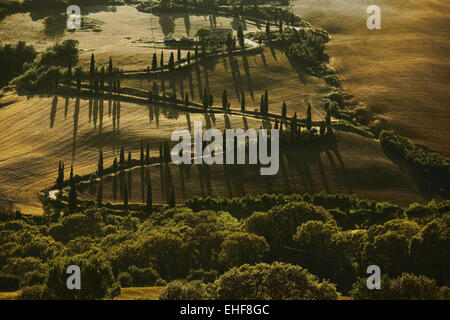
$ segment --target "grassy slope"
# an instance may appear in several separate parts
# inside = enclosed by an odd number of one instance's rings
[[[450,127],[450,114],[449,110],[450,92],[447,87],[450,80],[450,42],[448,35],[450,28],[449,16],[450,12],[450,5],[448,1],[438,0],[383,0],[375,3],[381,7],[382,30],[371,31],[366,28],[366,8],[374,2],[363,0],[340,1],[338,5],[332,0],[321,0],[310,2],[296,0],[295,11],[315,25],[323,27],[332,34],[333,39],[328,46],[328,52],[332,58],[331,62],[344,80],[347,90],[366,101],[371,109],[381,117],[381,127],[393,127],[403,135],[410,137],[416,143],[450,156],[450,146],[447,133]]]
[[[317,146],[289,147],[282,150],[280,169],[277,175],[268,177],[260,176],[259,165],[238,166],[238,165],[202,167],[197,165],[179,167],[170,165],[169,170],[156,164],[150,167],[154,203],[166,203],[170,184],[174,186],[177,201],[181,202],[195,195],[202,196],[212,196],[233,197],[247,195],[254,193],[282,193],[305,192],[314,193],[324,191],[331,193],[356,193],[362,197],[391,202],[406,206],[411,202],[425,200],[411,174],[408,170],[400,168],[385,156],[378,142],[349,133],[337,133],[338,147],[320,151]],[[145,198],[146,189],[142,183],[145,172],[138,167],[123,175],[123,181],[132,181],[131,188],[130,202],[142,203]],[[119,190],[114,200],[113,178],[109,177],[104,180],[104,200],[118,203],[122,202]],[[82,195],[84,198],[96,200],[95,191],[97,187],[83,189]],[[119,175],[116,181],[120,191],[121,179]]]
[[[166,76],[157,81],[161,89],[163,80],[167,92],[171,92],[174,87],[178,96],[187,93],[201,104],[200,91],[204,91],[206,85],[215,100],[215,104],[221,105],[223,90],[226,89],[231,103],[231,108],[239,110],[241,106],[240,101],[241,91],[245,93],[246,109],[252,111],[260,108],[260,99],[265,90],[269,89],[270,112],[281,114],[282,102],[286,100],[289,116],[297,111],[299,117],[305,117],[308,102],[312,102],[313,107],[313,116],[315,120],[323,119],[325,115],[324,111],[319,106],[321,102],[321,97],[330,90],[323,80],[315,77],[309,76],[291,66],[285,54],[275,49],[266,48],[262,53],[255,53],[244,56],[226,57],[220,57],[199,66],[193,66],[190,71],[175,74],[171,77]],[[126,79],[123,84],[130,87],[149,89],[153,87],[153,80],[149,81],[136,79]],[[231,65],[235,65],[233,74]]]

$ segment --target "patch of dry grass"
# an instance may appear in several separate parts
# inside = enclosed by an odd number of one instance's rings
[[[121,290],[121,294],[115,299],[122,300],[158,300],[160,293],[164,287],[131,287],[129,288],[122,288]]]

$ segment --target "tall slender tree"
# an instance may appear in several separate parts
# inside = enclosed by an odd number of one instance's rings
[[[228,105],[228,94],[226,89],[224,89],[222,97],[222,105],[224,110],[226,110]]]
[[[99,153],[98,166],[97,172],[99,177],[102,177],[103,175],[104,168],[103,159],[103,151],[100,149]]]
[[[109,59],[108,71],[109,77],[111,77],[113,73],[113,64],[111,56]]]
[[[306,124],[307,130],[311,130],[312,126],[312,118],[311,105],[312,104],[308,103],[307,114],[306,120]]]
[[[152,65],[152,69],[154,72],[157,68],[157,54],[155,53],[153,54]]]
[[[128,154],[128,159],[127,163],[129,168],[133,167],[132,166],[132,156],[131,149]]]
[[[243,30],[241,25],[239,25],[237,33],[240,47],[243,49],[244,49],[245,43],[244,35]]]
[[[287,115],[287,105],[285,101],[284,100],[282,107],[282,113],[281,115],[282,119],[286,119]]]
[[[98,207],[102,207],[103,203],[103,180],[101,177],[99,184],[97,192],[97,205]]]
[[[244,113],[245,113],[246,109],[246,103],[244,91],[242,91],[241,98],[241,112]]]
[[[177,62],[180,66],[181,62],[181,58],[182,59],[181,55],[181,51],[180,47],[178,47],[177,52]]]
[[[173,52],[171,52],[168,65],[169,69],[169,70],[173,71],[175,67],[174,55]]]
[[[120,150],[120,167],[123,169],[125,165],[125,158],[124,151],[124,147],[122,146]]]
[[[68,201],[68,207],[70,212],[75,212],[77,207],[77,195],[76,186],[75,182],[73,178],[73,166],[71,166],[70,191],[69,190]]]
[[[91,54],[90,67],[90,75],[92,81],[95,73],[95,60],[94,53]]]
[[[150,164],[150,144],[147,140],[146,147],[146,153],[145,160],[146,164]]]

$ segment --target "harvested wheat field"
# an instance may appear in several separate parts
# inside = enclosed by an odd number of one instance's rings
[[[231,104],[231,109],[240,110],[242,93],[244,93],[246,109],[252,111],[260,108],[261,96],[267,88],[269,93],[270,113],[281,114],[282,104],[286,100],[288,115],[290,116],[297,112],[299,118],[305,117],[307,107],[310,102],[313,107],[313,119],[322,120],[326,114],[320,106],[322,96],[330,91],[329,86],[321,79],[307,74],[289,60],[286,54],[277,49],[267,47],[261,52],[232,56],[221,56],[192,66],[186,69],[172,74],[149,78],[126,79],[122,82],[125,86],[148,90],[152,90],[155,80],[160,92],[176,93],[180,98],[188,94],[192,100],[200,103],[205,88],[213,95],[215,104],[221,106],[223,90],[227,90],[228,99]]]
[[[45,11],[29,13],[19,13],[11,15],[0,21],[0,39],[5,42],[15,42],[19,39],[35,46],[37,50],[42,50],[56,42],[61,42],[67,39],[79,40],[80,55],[79,53],[80,63],[86,68],[89,64],[91,54],[94,53],[97,63],[106,66],[110,57],[125,70],[135,70],[144,69],[151,64],[153,52],[159,56],[163,50],[166,64],[172,51],[176,54],[176,50],[164,48],[164,39],[169,36],[178,39],[184,37],[194,38],[199,28],[213,26],[236,31],[241,24],[247,32],[259,30],[256,26],[241,20],[218,16],[180,15],[165,15],[157,16],[147,13],[139,12],[134,6],[92,6],[82,7],[82,15],[89,27],[75,32],[64,31],[65,24],[63,22],[61,30],[47,30],[44,23],[44,18],[50,13]],[[22,28],[17,29],[18,23]],[[186,52],[181,54],[185,56]]]
[[[151,178],[153,203],[166,204],[172,185],[174,188],[177,201],[181,203],[192,196],[233,197],[265,193],[317,193],[323,191],[330,193],[356,193],[361,197],[382,201],[386,201],[405,206],[414,201],[424,202],[426,198],[420,190],[410,171],[395,164],[386,157],[377,141],[348,133],[337,133],[337,144],[285,147],[281,149],[280,168],[275,176],[260,176],[260,165],[185,165],[177,166],[169,164],[144,166],[125,171],[105,178],[103,184],[103,200],[115,203],[123,203],[123,187],[127,184],[130,203],[146,203],[147,169]],[[83,198],[95,201],[98,185],[98,181],[79,189]]]
[[[181,128],[189,128],[188,120],[192,127],[195,120],[204,120],[204,127],[213,126],[220,128],[230,127],[243,128],[247,127],[259,128],[262,124],[261,120],[247,118],[244,123],[242,116],[222,115],[213,116],[198,114],[189,114],[173,109],[96,99],[87,100],[54,96],[56,97],[23,98],[18,102],[0,109],[0,142],[0,200],[3,205],[12,204],[26,213],[41,213],[41,206],[38,197],[39,191],[53,184],[57,174],[58,161],[63,160],[68,168],[66,174],[68,178],[70,164],[73,163],[75,174],[82,175],[95,172],[100,148],[104,151],[105,164],[110,165],[119,154],[120,149],[123,145],[127,153],[131,150],[135,159],[139,157],[141,140],[150,142],[152,156],[158,156],[159,141],[169,141],[172,131]]]
[[[366,102],[369,108],[379,116],[375,125],[381,128],[394,128],[401,134],[409,137],[416,143],[450,157],[450,146],[447,141],[450,128],[450,92],[448,87],[450,82],[450,40],[448,36],[450,31],[450,5],[449,1],[433,0],[384,0],[380,1],[356,0],[333,1],[329,0],[305,1],[296,0],[294,10],[313,24],[322,27],[332,34],[333,40],[326,46],[331,58],[331,63],[337,70],[347,90]],[[377,4],[381,9],[381,30],[367,30],[366,20],[369,16],[366,12],[367,6]]]

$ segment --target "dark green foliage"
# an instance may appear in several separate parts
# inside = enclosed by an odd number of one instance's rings
[[[253,266],[245,265],[231,269],[220,277],[215,284],[215,298],[222,300],[259,300],[266,299],[281,300],[285,299],[304,300],[336,300],[338,297],[335,286],[327,281],[320,282],[317,278],[304,269],[299,266],[277,262],[270,264],[261,263]]]
[[[4,86],[12,79],[20,74],[24,72],[24,63],[31,63],[35,59],[37,54],[33,46],[27,46],[25,42],[19,41],[15,47],[8,44],[4,46],[0,46],[0,70],[2,71],[0,74],[0,88]]]
[[[213,282],[217,279],[219,274],[217,270],[212,270],[206,271],[202,269],[198,269],[196,270],[192,270],[186,278],[187,281],[197,281],[195,280],[201,281],[205,283],[209,283]]]
[[[228,94],[226,89],[224,89],[222,96],[222,108],[225,110],[227,110],[228,102]]]
[[[0,274],[0,290],[3,291],[15,291],[19,289],[21,280],[19,276],[7,274]]]
[[[78,61],[78,42],[74,40],[66,40],[61,44],[56,44],[43,52],[37,55],[33,62],[24,65],[24,73],[12,80],[12,83],[15,84],[18,89],[25,89],[29,90],[33,89],[50,88],[57,87],[61,78],[61,68],[64,67],[64,68],[68,67],[69,61],[74,66]]]
[[[450,163],[443,157],[436,153],[427,152],[413,145],[413,143],[407,138],[403,137],[392,131],[382,131],[380,135],[381,144],[386,152],[405,161],[415,169],[419,174],[423,175],[426,181],[423,181],[431,188],[436,189],[443,194],[447,195],[450,191]]]
[[[121,272],[118,276],[118,282],[120,283],[121,287],[132,287],[133,285],[133,279],[132,275],[128,272]]]
[[[152,63],[152,69],[154,72],[157,68],[158,67],[157,62],[157,57],[156,53],[153,54]]]
[[[384,275],[381,280],[381,290],[369,290],[367,287],[365,278],[358,279],[353,286],[353,289],[349,292],[354,299],[363,300],[430,300],[449,299],[448,292],[448,288],[444,287],[438,287],[435,281],[424,276],[417,276],[413,274],[403,273],[402,275],[396,278],[392,279]]]
[[[240,24],[237,32],[237,34],[238,38],[240,47],[243,49],[245,45],[244,42],[244,35],[243,30],[241,25]]]
[[[88,258],[82,258],[76,257],[56,259],[50,264],[48,277],[46,281],[45,285],[48,290],[48,294],[51,299],[88,299],[92,300],[110,297],[111,288],[114,288],[114,278],[110,263],[103,258],[95,255]],[[82,271],[81,282],[81,290],[67,290],[66,280],[67,278],[66,268],[71,265],[78,265]],[[112,292],[113,297],[118,292]]]
[[[168,65],[169,70],[173,71],[175,67],[175,63],[174,56],[173,52],[171,52],[169,60]]]
[[[138,268],[134,265],[129,267],[128,271],[131,276],[132,276],[133,282],[133,286],[152,286],[156,285],[156,283],[160,278],[159,274],[152,268],[150,267],[142,268]]]
[[[97,173],[99,177],[102,177],[103,175],[104,166],[103,161],[103,152],[100,148],[99,154],[97,170]]]
[[[308,103],[307,113],[306,120],[306,126],[307,130],[311,130],[312,128],[312,116],[311,105],[312,104]]]

